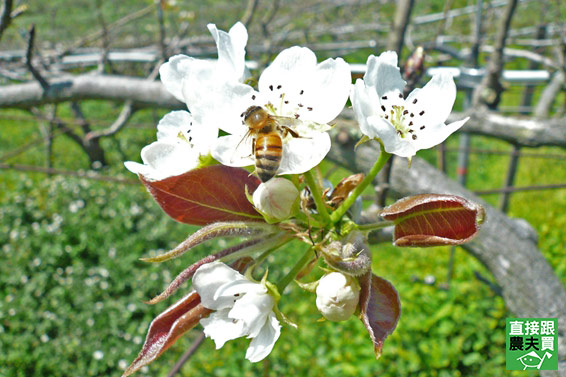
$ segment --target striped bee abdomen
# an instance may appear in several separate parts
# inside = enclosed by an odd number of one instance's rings
[[[266,133],[258,133],[255,143],[255,149],[256,171],[261,181],[266,182],[274,176],[279,168],[282,156],[282,140],[277,131]]]

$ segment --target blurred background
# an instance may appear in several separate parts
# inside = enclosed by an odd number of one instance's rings
[[[566,99],[565,85],[566,5],[558,1],[450,0],[446,1],[330,0],[215,1],[1,0],[0,31],[0,376],[119,376],[140,351],[150,321],[184,293],[152,307],[143,303],[160,292],[188,264],[227,245],[223,240],[208,243],[193,254],[159,265],[143,263],[137,259],[171,249],[197,229],[169,219],[122,163],[127,160],[140,161],[140,149],[154,140],[157,121],[170,110],[184,107],[170,97],[159,97],[158,66],[178,52],[202,58],[216,58],[216,46],[205,25],[213,23],[226,32],[237,20],[248,26],[247,60],[255,77],[282,49],[295,45],[310,46],[321,60],[339,55],[352,64],[354,77],[362,77],[367,56],[389,49],[398,51],[403,65],[419,45],[426,51],[422,72],[404,74],[411,85],[420,87],[428,81],[431,69],[453,68],[459,90],[454,116],[472,115],[478,117],[442,146],[418,155],[510,217],[527,220],[530,237],[564,286],[566,279]],[[313,296],[293,285],[279,307],[300,329],[285,328],[270,357],[254,365],[243,359],[248,339],[233,340],[217,351],[207,339],[178,373],[183,376],[306,376],[466,376],[539,375],[533,371],[511,373],[505,370],[505,318],[513,316],[496,281],[482,263],[462,249],[446,247],[423,249],[395,248],[389,242],[373,245],[373,271],[394,283],[402,299],[403,312],[396,331],[386,341],[382,357],[377,362],[364,326],[355,319],[340,323],[319,322]],[[198,335],[198,328],[188,333],[157,361],[137,373],[141,376],[166,376]],[[338,182],[353,166],[327,161],[320,168],[328,179]],[[303,251],[292,246],[273,257],[288,267]],[[355,136],[350,108],[335,123]],[[367,194],[369,201],[393,202],[382,187]],[[65,82],[84,85],[81,90],[52,89]],[[274,279],[287,271],[269,271]],[[536,280],[524,284],[538,290]]]

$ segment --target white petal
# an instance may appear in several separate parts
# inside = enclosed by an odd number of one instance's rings
[[[184,102],[182,91],[182,81],[188,74],[195,59],[191,57],[183,55],[176,55],[168,59],[170,60],[162,65],[159,70],[161,81],[167,90],[180,101]]]
[[[252,142],[253,138],[239,135],[229,135],[220,137],[214,146],[211,152],[212,156],[218,161],[224,165],[228,166],[239,167],[254,165],[255,163],[255,158],[252,152]]]
[[[251,105],[258,104],[258,99],[261,95],[248,85],[232,82],[226,82],[221,85],[207,80],[207,76],[204,75],[193,79],[191,75],[191,81],[197,84],[192,86],[187,84],[183,89],[187,105],[197,123],[204,124],[216,127],[231,134],[238,134],[242,135],[247,131],[247,127],[242,123],[243,119],[241,116]]]
[[[358,79],[352,89],[350,97],[355,115],[362,133],[370,138],[377,137],[375,130],[368,125],[367,118],[378,114],[377,109],[379,108],[380,104],[376,91],[373,87],[367,88],[363,80]]]
[[[234,303],[233,307],[228,314],[230,318],[244,321],[246,325],[246,331],[249,337],[255,337],[260,331],[265,323],[268,314],[271,313],[275,302],[271,296],[265,292],[247,292],[244,296]],[[265,289],[261,285],[256,283],[256,285]]]
[[[349,95],[351,84],[351,73],[349,65],[342,59],[328,59],[317,65],[313,73],[306,77],[306,81],[302,85],[304,92],[300,99],[302,106],[298,109],[299,119],[308,120],[313,120],[319,123],[328,123],[337,117],[344,107]]]
[[[287,139],[283,146],[283,154],[280,167],[277,174],[298,174],[306,172],[319,164],[324,158],[330,149],[331,145],[330,136],[326,133],[321,133],[308,138],[291,138]]]
[[[404,80],[402,79],[400,71],[396,63],[396,53],[388,51],[383,53],[378,57],[370,56],[367,61],[367,70],[364,76],[364,81],[366,86],[375,88],[379,97],[386,95],[391,96],[395,93],[402,93],[406,84]]]
[[[303,77],[296,79],[304,73],[302,72],[311,73],[317,64],[316,56],[309,48],[295,46],[290,48],[283,50],[263,72],[260,77],[258,84],[259,91],[265,93],[274,92],[278,85],[288,84],[292,84],[302,79]],[[277,99],[272,103],[276,104],[278,101]],[[284,86],[283,90],[288,89]]]
[[[367,119],[370,128],[377,137],[381,139],[384,145],[386,152],[397,155],[401,157],[410,157],[414,155],[418,149],[415,143],[411,142],[409,134],[405,138],[401,138],[397,133],[396,129],[387,121],[380,116],[372,116]]]
[[[275,343],[280,336],[281,326],[273,313],[270,313],[265,324],[257,336],[253,338],[246,352],[246,358],[251,362],[256,362],[260,361],[270,354],[273,348]]]
[[[172,111],[164,116],[159,122],[157,126],[157,139],[160,140],[168,138],[177,139],[180,133],[184,134],[188,131],[192,121],[192,116],[186,111]]]
[[[143,175],[146,179],[158,181],[173,176],[177,176],[195,168],[199,163],[199,154],[187,144],[178,142],[174,140],[167,139],[154,142],[144,147],[141,152],[141,155],[144,165],[130,162],[125,163],[126,168],[134,173]]]
[[[449,136],[460,128],[466,123],[469,117],[465,118],[465,119],[451,123],[452,124],[447,125],[443,123],[426,129],[421,133],[417,135],[417,140],[415,140],[415,144],[417,145],[418,149],[427,149],[435,146],[443,142]],[[423,132],[427,130],[426,134]]]
[[[351,84],[350,66],[341,59],[329,59],[317,65],[316,57],[312,51],[307,48],[297,47],[292,47],[281,52],[274,61],[262,74],[259,81],[259,91],[266,96],[266,101],[272,104],[276,109],[276,115],[294,117],[298,115],[300,119],[310,120],[320,123],[327,123],[335,118],[339,114],[346,102]]]
[[[204,332],[206,336],[213,339],[216,345],[216,349],[220,349],[224,345],[226,341],[232,340],[246,335],[243,321],[235,321],[231,318],[228,317],[229,309],[225,309],[211,313],[209,317],[201,319],[200,323],[204,328]]]
[[[165,115],[160,121],[157,127],[157,140],[169,140],[187,144],[201,155],[207,155],[210,151],[211,146],[215,144],[218,134],[218,129],[212,126],[200,124],[193,120],[191,114],[185,111],[174,111]]]
[[[245,68],[245,48],[248,37],[247,31],[244,25],[240,21],[231,28],[229,33],[218,30],[214,24],[209,24],[208,28],[216,42],[218,53],[218,70],[217,75],[221,76],[226,80],[243,81]]]
[[[193,286],[201,298],[202,305],[209,309],[217,310],[233,306],[231,305],[227,306],[225,301],[217,303],[216,294],[220,287],[236,281],[247,281],[243,275],[221,262],[210,262],[212,263],[205,264],[198,268],[192,279]]]
[[[417,126],[422,123],[425,127],[438,125],[445,122],[451,112],[456,96],[456,87],[452,75],[448,73],[440,73],[434,75],[428,83],[421,89],[416,89],[406,98],[407,110],[415,114],[415,122]],[[417,115],[424,110],[424,114],[421,116]],[[416,99],[417,103],[413,104]]]

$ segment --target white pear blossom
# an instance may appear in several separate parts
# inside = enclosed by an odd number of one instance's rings
[[[249,128],[244,123],[243,115],[250,106],[260,106],[276,119],[282,126],[286,126],[298,133],[299,137],[293,137],[289,132],[283,139],[282,159],[277,174],[298,174],[309,170],[320,162],[330,150],[330,137],[326,132],[330,127],[327,123],[333,120],[342,110],[347,100],[351,81],[350,67],[341,59],[328,59],[318,65],[315,54],[307,48],[293,47],[281,52],[272,63],[260,76],[257,90],[248,85],[228,80],[222,88],[208,83],[213,79],[207,71],[193,72],[190,81],[192,85],[183,85],[183,92],[187,105],[198,122],[216,126],[231,135],[220,137],[212,152],[213,157],[223,164],[230,166],[249,166],[255,163],[252,147],[253,137],[245,137]]]
[[[216,142],[218,130],[194,123],[190,114],[186,111],[174,111],[165,115],[157,125],[157,141],[145,146],[141,152],[142,164],[131,161],[124,162],[126,168],[132,172],[141,175],[150,180],[162,180],[169,177],[179,175],[195,168],[199,165],[201,157],[209,154],[211,146]]]
[[[146,179],[159,180],[184,173],[197,167],[202,157],[210,154],[211,147],[215,144],[218,134],[218,126],[197,122],[191,114],[186,111],[174,111],[164,116],[158,124],[157,141],[150,144],[143,148],[141,154],[143,164],[130,161],[125,163],[126,168],[134,173],[143,175]],[[238,21],[228,32],[218,30],[214,24],[209,24],[208,28],[216,43],[218,50],[218,60],[205,60],[183,55],[177,55],[172,57],[160,67],[160,75],[162,83],[169,92],[179,100],[185,102],[182,91],[183,85],[193,86],[192,78],[203,75],[209,78],[208,85],[223,85],[227,81],[241,82],[246,78],[248,73],[245,66],[245,48],[248,37],[246,27]]]
[[[273,178],[266,182],[259,185],[253,194],[253,205],[270,220],[279,221],[286,219],[292,215],[299,197],[299,191],[292,182],[284,178]]]
[[[280,334],[280,325],[273,311],[275,301],[263,284],[250,281],[240,273],[220,262],[212,262],[199,267],[192,279],[194,288],[200,296],[202,305],[207,308],[215,311],[208,317],[200,320],[206,335],[214,340],[217,349],[221,348],[227,341],[245,336],[252,339],[246,353],[246,359],[252,362],[257,362],[265,358],[271,351]]]
[[[421,89],[414,89],[405,99],[402,93],[406,84],[397,65],[397,53],[390,51],[382,53],[379,57],[370,56],[367,61],[367,70],[362,81],[358,78],[352,90],[351,99],[354,110],[362,132],[369,137],[381,139],[387,152],[403,157],[411,158],[418,150],[430,148],[441,143],[451,134],[464,125],[468,118],[446,125],[445,122],[451,112],[456,96],[456,86],[451,75],[446,73],[435,74],[429,82]]]
[[[331,272],[320,279],[316,291],[316,305],[319,310],[327,320],[334,321],[342,321],[348,319],[355,311],[357,307],[359,299],[360,288],[357,282],[351,277],[338,272]]]
[[[243,82],[248,74],[245,64],[245,48],[248,37],[247,31],[245,27],[241,22],[237,22],[228,33],[217,29],[215,24],[208,24],[208,28],[212,35],[216,43],[218,51],[218,60],[215,61],[211,60],[197,59],[186,55],[176,55],[172,57],[160,67],[160,77],[163,84],[168,91],[180,101],[185,102],[182,91],[183,85],[192,85],[190,81],[191,73],[195,71],[201,72],[206,71],[208,76],[212,77],[219,82],[223,82],[227,80],[234,80],[239,82]]]

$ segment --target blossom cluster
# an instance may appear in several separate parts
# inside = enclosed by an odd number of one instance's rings
[[[270,353],[280,335],[282,322],[294,326],[279,310],[277,305],[286,286],[294,279],[301,288],[316,294],[316,306],[327,321],[343,321],[356,314],[366,326],[378,357],[384,340],[395,328],[400,315],[400,300],[392,284],[371,272],[371,253],[367,244],[367,231],[395,225],[394,244],[420,246],[464,243],[475,235],[483,218],[483,209],[460,198],[444,195],[427,195],[408,198],[382,210],[383,222],[367,225],[358,224],[361,195],[391,155],[412,158],[418,150],[430,148],[442,142],[468,120],[445,124],[456,98],[456,86],[450,74],[437,74],[421,89],[414,89],[407,97],[403,95],[406,83],[398,66],[397,53],[389,51],[368,58],[365,76],[352,84],[350,66],[341,58],[330,58],[319,63],[311,49],[296,46],[283,50],[260,75],[256,86],[252,86],[245,59],[248,30],[239,22],[227,32],[208,25],[218,49],[218,60],[205,60],[183,55],[172,56],[160,69],[161,81],[170,94],[186,104],[187,110],[167,113],[157,125],[157,140],[141,150],[142,163],[125,161],[126,168],[137,174],[164,210],[178,221],[205,226],[167,254],[145,260],[159,262],[177,257],[199,244],[215,237],[246,237],[246,241],[211,255],[191,265],[173,281],[164,293],[149,302],[156,303],[168,297],[191,277],[193,291],[162,313],[151,325],[143,350],[127,371],[126,376],[155,359],[185,331],[200,323],[219,349],[231,339],[247,336],[251,341],[245,357],[252,362],[260,361]],[[378,159],[368,175],[354,174],[333,185],[313,173],[331,149],[330,131],[349,98],[363,136],[360,141],[377,140],[381,148]],[[254,274],[270,254],[293,239],[308,245],[308,250],[284,278],[275,284],[270,282],[266,271],[262,279],[255,279]],[[323,277],[310,283],[299,283],[299,278],[309,274],[319,260],[324,260]]]

